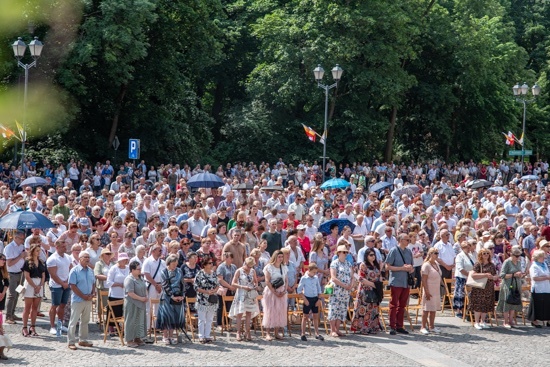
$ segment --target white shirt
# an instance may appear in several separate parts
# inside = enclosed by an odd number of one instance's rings
[[[447,265],[452,265],[455,263],[455,259],[456,255],[452,245],[450,242],[446,244],[441,241],[438,241],[434,246],[438,251],[439,249],[439,258]]]
[[[60,280],[64,282],[68,281],[69,273],[70,269],[71,261],[68,255],[64,254],[61,256],[55,251],[48,259],[46,263],[48,268],[57,267],[57,276]],[[62,286],[54,281],[52,276],[50,279],[49,284],[50,288],[61,288]]]
[[[151,256],[147,258],[143,261],[142,268],[142,274],[150,274],[156,282],[161,282],[161,274],[162,272],[166,267],[165,261],[160,258],[156,260]],[[160,268],[159,265],[159,260],[160,262]],[[158,271],[157,273],[157,269],[158,267]],[[156,272],[156,276],[154,276],[155,274]]]
[[[470,254],[467,254],[462,251],[455,257],[455,277],[460,278],[467,279],[467,276],[464,276],[461,272],[462,269],[469,273],[473,268],[474,265],[477,260],[476,257]]]
[[[5,257],[6,255],[6,260],[10,260],[19,257],[25,248],[23,244],[18,246],[13,240],[5,247],[4,251]],[[17,273],[21,272],[24,264],[24,258],[20,258],[15,264],[11,266],[7,266],[8,273]]]
[[[112,287],[113,284],[116,283],[124,284],[124,279],[128,276],[129,272],[129,268],[127,265],[123,270],[117,265],[110,267],[107,278],[105,282],[105,287],[109,289],[109,297],[123,299],[125,295],[124,287]]]
[[[546,276],[550,275],[550,271],[547,266],[541,267],[537,262],[533,262],[529,270],[531,280],[532,278],[542,276]],[[545,280],[543,281],[532,281],[531,290],[532,292],[541,293],[550,293],[550,280]]]

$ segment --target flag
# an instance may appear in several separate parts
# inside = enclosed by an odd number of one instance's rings
[[[8,140],[16,134],[11,130],[0,124],[0,132],[3,137]]]
[[[326,129],[320,139],[320,143],[324,145],[326,142]]]
[[[523,148],[524,142],[524,135],[522,131],[522,134],[519,140],[518,141],[518,142]]]
[[[21,138],[21,141],[26,141],[25,133],[23,128],[19,123],[17,120],[15,122]]]
[[[503,134],[506,138],[506,145],[514,145],[516,139],[512,132],[509,131],[508,134],[502,132]]]
[[[307,126],[303,124],[302,125],[303,127],[307,136],[310,141],[315,142],[316,138],[316,135],[318,135],[314,130]]]

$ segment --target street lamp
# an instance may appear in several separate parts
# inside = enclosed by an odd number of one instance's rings
[[[526,114],[526,107],[527,103],[535,102],[536,97],[540,94],[541,88],[536,83],[531,89],[532,98],[528,98],[529,86],[525,82],[520,86],[519,82],[513,86],[513,93],[516,101],[523,104],[523,117],[521,145],[522,145],[521,164],[521,175],[523,175],[523,170],[525,151],[525,136]]]
[[[326,151],[327,139],[328,109],[328,99],[329,95],[328,92],[333,88],[335,88],[340,80],[343,73],[343,70],[338,64],[331,70],[333,78],[335,82],[331,85],[326,85],[321,83],[325,72],[320,63],[313,71],[315,79],[318,83],[318,87],[325,90],[325,107],[324,126],[323,139],[324,137],[323,148],[323,170],[322,183],[325,179],[326,165]]]
[[[37,60],[41,55],[43,47],[43,43],[36,37],[29,43],[28,47],[33,60],[30,64],[25,64],[20,60],[24,57],[27,46],[22,40],[20,36],[17,41],[14,42],[12,46],[15,58],[17,59],[17,64],[25,70],[24,97],[24,110],[21,141],[22,142],[21,157],[22,174],[24,174],[25,167],[24,166],[24,160],[26,137],[26,118],[27,102],[28,80],[29,69],[37,65]]]

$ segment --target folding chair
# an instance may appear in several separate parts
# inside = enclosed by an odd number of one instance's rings
[[[303,316],[303,310],[299,308],[299,303],[301,300],[301,295],[293,293],[295,294],[288,294],[287,313],[287,327],[289,336],[292,336],[291,333],[292,326],[297,324],[293,321],[299,320],[301,323],[301,319]],[[296,306],[294,310],[290,307],[291,300],[294,300],[294,305]]]
[[[107,338],[108,332],[109,322],[113,322],[117,331],[120,340],[123,346],[125,345],[123,336],[124,326],[124,316],[119,317],[115,317],[113,310],[113,307],[119,306],[123,306],[125,300],[119,300],[117,301],[108,301],[108,306],[107,319],[105,324],[104,335],[104,344]]]
[[[99,306],[97,310],[99,324],[102,328],[104,325],[104,320],[107,316],[107,311],[108,307],[107,304],[104,304],[103,300],[108,298],[109,291],[107,290],[99,290],[97,297],[98,297],[99,302]]]
[[[152,333],[153,335],[154,343],[156,343],[156,336],[157,332],[156,327],[156,320],[157,318],[155,310],[158,310],[158,308],[160,304],[160,299],[152,298],[149,300],[150,304],[150,316],[149,314],[150,320],[150,326],[148,334],[150,338]]]
[[[327,294],[321,294],[319,298],[320,298],[321,302],[321,307],[319,311],[320,313],[320,317],[322,317],[325,330],[327,335],[329,335],[330,331],[329,329],[327,320],[328,316],[328,308],[327,303],[328,305],[329,295]]]
[[[410,330],[414,332],[414,329],[411,317],[411,312],[415,312],[416,310],[415,321],[416,326],[418,323],[419,312],[422,310],[422,293],[421,288],[417,288],[415,289],[410,289],[409,298],[406,308],[406,312],[407,316],[410,326]],[[416,303],[411,304],[411,300],[410,296],[413,295],[417,295],[416,302]]]
[[[455,283],[455,279],[448,279],[444,278],[443,280],[445,293],[443,295],[441,308],[441,312],[444,313],[446,304],[446,300],[448,303],[448,305],[452,312],[453,316],[455,316],[455,312],[453,307],[454,289]]]
[[[223,297],[222,295],[222,330],[229,331],[227,332],[231,331],[231,322],[232,322],[229,316],[229,311],[231,310],[228,310],[226,304],[227,302],[231,302],[231,304],[234,300],[234,296],[228,296],[224,295]]]

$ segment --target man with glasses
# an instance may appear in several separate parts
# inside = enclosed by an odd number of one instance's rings
[[[15,315],[15,310],[19,296],[19,294],[15,289],[21,284],[22,278],[22,270],[27,253],[24,246],[25,234],[21,231],[17,231],[12,242],[9,243],[4,250],[4,254],[6,257],[7,268],[9,275],[9,285],[6,310],[6,324],[16,324],[16,320],[20,322],[21,318]]]
[[[380,238],[382,241],[382,251],[383,251],[387,254],[394,248],[398,246],[398,243],[396,238],[394,235],[394,230],[392,226],[395,225],[395,221],[392,221],[391,218],[390,219],[386,224],[384,230],[384,234]]]
[[[451,236],[450,232],[446,229],[441,229],[440,234],[441,239],[434,246],[435,249],[438,250],[439,254],[437,261],[440,267],[443,280],[444,279],[452,279],[452,275],[455,264],[455,260],[456,254],[454,250],[453,246],[450,240]]]
[[[156,244],[152,247],[150,256],[144,260],[142,267],[142,273],[146,281],[149,299],[159,299],[162,292],[161,281],[162,283],[162,278],[161,274],[166,267],[166,263],[161,259],[162,249],[161,245]],[[156,308],[150,311],[150,304],[148,301],[146,305],[147,319],[147,329],[150,329],[150,312],[153,312],[156,316],[158,309]]]
[[[70,214],[70,208],[66,205],[67,201],[66,197],[62,195],[63,196],[59,196],[58,200],[58,204],[54,206],[52,212],[52,216],[54,216],[58,214],[62,214],[65,221],[69,218]]]

